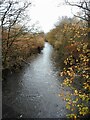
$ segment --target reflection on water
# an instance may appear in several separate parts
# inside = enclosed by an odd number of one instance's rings
[[[65,117],[67,112],[65,108],[65,101],[64,101],[57,95],[59,94],[61,89],[60,86],[60,77],[58,77],[57,72],[59,72],[54,69],[56,69],[52,61],[51,56],[53,50],[52,46],[48,43],[46,41],[45,46],[41,53],[30,61],[30,65],[26,66],[24,70],[19,73],[15,73],[11,74],[7,77],[7,80],[3,82],[3,117],[20,117],[29,118],[33,117],[38,118],[60,118]]]

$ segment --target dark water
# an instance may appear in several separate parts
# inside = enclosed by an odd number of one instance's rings
[[[58,72],[51,58],[51,53],[52,55],[53,50],[52,46],[48,43],[46,41],[45,45],[44,49],[43,49],[41,54],[39,54],[30,61],[30,65],[29,63],[21,72],[17,73],[10,74],[8,75],[6,80],[4,81],[3,82],[3,118],[21,118],[19,117],[28,118],[65,118],[67,113],[67,111],[65,108],[65,102],[59,95],[59,93],[67,91],[64,89],[62,89],[60,85],[62,80],[63,79],[58,76]]]

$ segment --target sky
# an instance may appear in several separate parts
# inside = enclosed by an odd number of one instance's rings
[[[30,8],[28,13],[30,16],[32,23],[36,23],[37,21],[37,26],[40,26],[40,29],[46,33],[50,31],[54,26],[55,24],[58,20],[58,18],[62,18],[62,16],[74,17],[73,16],[72,12],[71,14],[71,8],[73,11],[73,13],[79,12],[78,11],[76,8],[72,9],[71,6],[68,6],[62,3],[64,3],[64,0],[32,0],[32,6]]]

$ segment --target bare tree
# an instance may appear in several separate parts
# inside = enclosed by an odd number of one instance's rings
[[[5,63],[7,56],[9,50],[13,43],[16,39],[16,38],[22,34],[25,29],[25,22],[23,22],[24,18],[28,18],[26,16],[25,10],[32,4],[29,2],[30,3],[26,2],[18,1],[18,2],[14,0],[4,0],[0,2],[0,8],[1,24],[1,28],[2,42],[3,48],[5,44],[5,49],[3,49],[4,53],[3,55],[3,59],[4,63]],[[17,32],[15,32],[15,25],[17,24],[21,24],[21,26]],[[6,39],[5,36],[5,35],[7,35]]]
[[[87,26],[90,30],[90,2],[89,0],[81,0],[78,2],[69,2],[69,0],[65,0],[66,4],[73,6],[75,6],[81,9],[84,14],[80,15],[81,16],[77,15],[73,15],[80,18],[81,19],[86,21],[87,22]],[[90,43],[90,31],[88,33],[88,39]]]

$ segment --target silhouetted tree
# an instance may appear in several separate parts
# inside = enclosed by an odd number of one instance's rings
[[[88,34],[88,39],[90,43],[90,1],[88,0],[80,0],[80,2],[69,2],[69,0],[65,0],[66,4],[73,6],[76,6],[81,9],[84,14],[80,15],[73,15],[80,18],[81,19],[85,20],[87,23],[89,29]]]
[[[16,39],[17,37],[21,35],[26,28],[25,27],[25,23],[18,27],[18,30],[16,30],[16,25],[21,24],[19,23],[24,23],[22,22],[26,16],[25,11],[29,6],[31,3],[19,1],[18,2],[14,0],[4,0],[0,2],[0,7],[1,23],[1,29],[2,41],[3,51],[1,52],[5,53],[3,55],[3,62],[5,63],[9,50],[13,44],[13,43]],[[4,47],[5,45],[5,49]]]

